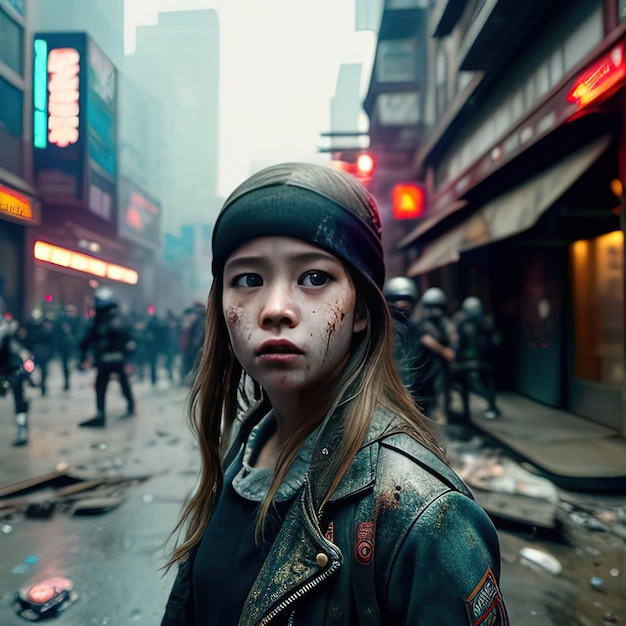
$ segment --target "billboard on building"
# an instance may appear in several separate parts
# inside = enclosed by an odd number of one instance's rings
[[[86,33],[37,33],[34,38],[33,85],[33,133],[34,159],[38,189],[45,201],[82,206],[106,221],[114,222],[115,192],[117,169],[117,69]]]
[[[120,177],[118,184],[118,232],[121,237],[150,249],[157,250],[161,248],[161,208],[158,202],[153,199],[130,180]]]

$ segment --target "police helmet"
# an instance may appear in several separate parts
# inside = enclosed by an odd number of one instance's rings
[[[447,303],[447,298],[443,290],[437,287],[433,287],[426,290],[423,295],[421,302],[424,307],[433,308],[444,308]]]
[[[467,298],[463,300],[461,307],[463,312],[469,317],[478,317],[482,316],[484,312],[484,308],[482,303],[480,299],[472,296]]]
[[[115,300],[113,290],[108,287],[98,287],[94,292],[94,305],[96,309],[101,309],[110,308],[116,306],[117,304]]]
[[[406,300],[414,303],[418,298],[418,290],[413,280],[403,276],[397,276],[389,279],[385,284],[383,289],[383,293],[387,301],[390,302],[401,300]]]

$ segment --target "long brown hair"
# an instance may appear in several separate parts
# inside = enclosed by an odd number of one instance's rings
[[[223,462],[233,426],[241,411],[241,400],[252,401],[246,390],[250,388],[249,381],[231,348],[222,308],[222,277],[220,273],[215,278],[208,297],[204,345],[198,371],[189,396],[188,411],[190,426],[198,441],[201,454],[201,472],[197,489],[184,508],[174,533],[179,534],[184,530],[184,539],[175,546],[166,567],[184,558],[201,539],[212,513],[223,482]],[[439,442],[435,425],[419,411],[401,381],[392,356],[393,326],[384,296],[379,288],[346,262],[357,290],[357,306],[365,310],[368,317],[368,327],[356,336],[351,347],[348,363],[336,383],[336,396],[344,406],[343,439],[340,451],[339,470],[323,501],[328,499],[343,477],[363,441],[376,409],[384,406],[402,419],[403,429],[445,461],[445,454]],[[376,209],[370,194],[348,175],[327,175],[320,166],[304,171],[307,182],[372,224],[372,228],[381,229]],[[305,421],[280,451],[272,482],[259,511],[257,523],[257,538],[276,493],[297,453],[300,446],[318,424]],[[261,410],[270,410],[269,401],[261,399]]]

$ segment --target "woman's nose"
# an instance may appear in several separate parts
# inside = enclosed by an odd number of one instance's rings
[[[282,324],[289,326],[294,326],[297,322],[297,313],[292,290],[288,285],[280,283],[268,286],[266,293],[266,298],[261,313],[261,325],[268,326]]]

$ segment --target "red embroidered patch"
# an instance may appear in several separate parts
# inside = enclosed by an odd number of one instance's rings
[[[504,602],[493,571],[489,568],[481,580],[466,600],[468,613],[470,619],[470,623],[474,626],[509,626],[509,621]]]
[[[356,531],[355,554],[355,558],[358,563],[362,565],[368,565],[373,555],[374,537],[374,526],[372,522],[362,522],[358,527]]]
[[[331,542],[334,542],[334,522],[330,521],[326,531],[324,535],[327,540]]]

